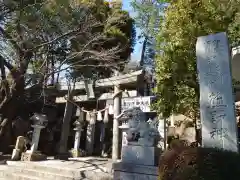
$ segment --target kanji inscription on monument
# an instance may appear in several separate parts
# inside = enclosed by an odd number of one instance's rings
[[[230,52],[228,43],[228,39],[226,33],[218,33],[206,36],[198,37],[196,46],[197,64],[198,73],[200,88],[200,112],[202,124],[202,143],[204,147],[214,147],[232,151],[238,151],[237,134],[235,111],[233,94],[232,83],[231,67],[230,58]]]

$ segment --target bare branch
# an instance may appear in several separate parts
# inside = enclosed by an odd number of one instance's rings
[[[103,67],[107,67],[112,69],[113,70],[119,70],[118,67],[118,66],[123,65],[127,62],[122,62],[120,63],[114,63],[108,64],[94,65],[86,64],[78,65],[75,66],[79,67],[96,67],[94,68]],[[48,77],[52,75],[52,73],[57,73],[61,72],[65,70],[67,70],[71,67],[67,67],[59,70],[52,71],[47,74]]]
[[[18,42],[14,41],[12,37],[0,26],[0,34],[2,34],[5,38],[6,39],[9,41],[10,41],[10,42],[18,52],[18,53],[22,52],[21,48],[20,47],[17,43]]]
[[[69,36],[74,35],[75,38],[76,36],[77,35],[83,34],[88,31],[86,30],[89,30],[89,27],[82,27],[78,28],[74,30],[69,31],[49,41],[43,43],[39,45],[38,45],[28,51],[33,51],[38,49],[39,48],[53,43],[67,37],[69,39],[68,35]],[[97,27],[98,26],[102,24],[103,23],[95,22],[95,24],[91,24],[91,28]],[[78,34],[75,34],[76,33]]]

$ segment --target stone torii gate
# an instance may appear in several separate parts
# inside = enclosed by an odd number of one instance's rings
[[[119,124],[117,118],[121,112],[122,95],[128,94],[123,92],[126,92],[122,90],[124,86],[131,86],[135,89],[133,93],[129,91],[129,94],[127,97],[136,97],[140,95],[146,95],[145,93],[139,94],[138,88],[142,89],[142,90],[146,88],[146,84],[151,82],[150,78],[144,70],[141,70],[125,74],[120,75],[118,74],[112,77],[95,81],[94,86],[95,89],[102,88],[106,89],[107,88],[114,88],[114,93],[104,93],[97,98],[94,93],[95,93],[93,89],[93,84],[85,81],[76,82],[76,84],[70,86],[75,86],[75,90],[86,90],[87,95],[77,95],[73,96],[74,102],[82,102],[95,99],[98,100],[113,100],[113,111],[114,109],[113,118],[113,125],[112,154],[112,158],[115,162],[118,158],[119,154]],[[71,104],[63,97],[58,97],[56,100],[57,103],[64,103]],[[65,91],[66,92],[69,87],[65,84],[60,84],[60,91]],[[66,140],[67,139],[63,138],[65,142],[60,143],[62,144],[66,144]]]

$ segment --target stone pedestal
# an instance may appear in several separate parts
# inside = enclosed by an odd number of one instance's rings
[[[158,179],[158,167],[157,167],[161,150],[156,147],[156,141],[159,134],[155,128],[150,122],[146,122],[144,114],[140,108],[131,108],[133,109],[126,110],[123,115],[123,119],[128,117],[133,119],[129,119],[127,124],[123,123],[121,129],[123,129],[123,137],[121,157],[122,162],[114,163],[113,167],[114,171],[114,180],[154,180]]]
[[[23,153],[22,152],[21,161],[40,161],[47,160],[47,156],[37,151],[33,152],[31,150]]]
[[[69,155],[73,153],[66,152],[64,153],[60,153],[54,156],[54,159],[67,160],[69,160],[67,159],[71,156]]]
[[[119,162],[120,163],[115,163],[113,164],[114,174],[114,180],[157,180],[158,178],[158,167],[154,166],[151,166],[135,165],[127,163]]]
[[[123,146],[122,149],[122,160],[124,163],[128,163],[141,165],[148,166],[157,166],[160,154],[160,148],[155,147],[139,146],[127,145],[129,146]]]
[[[82,155],[81,156],[81,151],[77,149],[71,149],[70,151],[71,157],[76,158],[77,157],[81,157]]]

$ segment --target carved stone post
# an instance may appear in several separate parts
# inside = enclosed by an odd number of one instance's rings
[[[31,118],[34,122],[34,125],[31,126],[34,128],[32,140],[31,146],[31,150],[29,150],[25,153],[23,153],[22,158],[22,160],[34,161],[46,159],[46,156],[41,154],[41,153],[37,151],[40,137],[40,133],[42,129],[46,127],[47,119],[46,115],[35,113],[33,117]]]
[[[115,161],[118,159],[119,149],[119,123],[117,117],[120,114],[121,110],[121,92],[120,87],[121,86],[117,85],[115,86],[114,87],[114,94],[115,94],[113,98],[114,104],[114,111],[113,128],[113,132],[112,149],[112,160]]]
[[[127,132],[129,128],[129,126],[127,122],[128,121],[124,122],[123,122],[121,126],[118,127],[121,129],[122,135],[122,147],[128,145],[127,136]]]
[[[90,112],[89,116],[90,115],[89,123],[87,128],[86,143],[86,152],[88,155],[92,155],[93,154],[94,144],[95,131],[96,115],[96,110],[93,110],[93,112]]]

